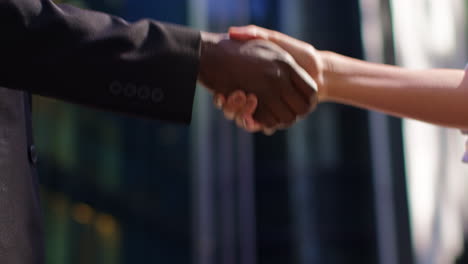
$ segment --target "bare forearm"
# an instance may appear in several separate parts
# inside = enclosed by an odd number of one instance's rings
[[[439,69],[427,70],[410,70],[392,66],[370,63],[346,57],[331,52],[323,52],[323,57],[329,67],[325,67],[324,74],[326,94],[323,100],[341,103],[383,112],[397,116],[412,118],[440,125],[459,128],[468,128],[468,79],[464,78],[464,71],[460,70]]]

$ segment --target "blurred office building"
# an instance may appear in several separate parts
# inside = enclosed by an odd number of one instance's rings
[[[239,130],[212,106],[212,98],[204,91],[198,88],[192,125],[184,126],[102,112],[40,97],[34,99],[34,128],[40,156],[39,172],[42,189],[47,241],[47,264],[114,264],[147,263],[170,264],[354,264],[468,264],[468,196],[468,166],[461,164],[464,142],[460,132],[335,104],[321,104],[315,113],[289,130],[270,137],[248,134]],[[278,30],[311,43],[320,49],[332,50],[352,57],[416,68],[439,67],[462,68],[467,63],[466,18],[467,2],[461,0],[133,0],[63,0],[78,6],[112,13],[132,21],[145,17],[185,25],[204,30],[224,32],[232,25],[254,24]]]

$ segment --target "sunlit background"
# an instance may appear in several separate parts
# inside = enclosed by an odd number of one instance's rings
[[[403,121],[380,114],[333,104],[320,105],[317,112],[288,131],[269,137],[247,134],[237,129],[212,107],[210,95],[198,88],[193,124],[188,127],[106,113],[39,97],[34,100],[34,128],[40,156],[39,171],[42,188],[47,241],[47,264],[131,264],[135,263],[192,264],[349,264],[433,264],[468,263],[468,235],[468,166],[460,164],[465,142],[459,131],[436,127],[413,121]],[[254,24],[278,30],[314,44],[317,48],[331,50],[353,57],[417,68],[440,67],[463,68],[467,61],[466,18],[467,2],[461,0],[148,0],[69,0],[64,2],[121,16],[131,21],[146,18],[187,25],[199,29],[222,32],[232,25]]]

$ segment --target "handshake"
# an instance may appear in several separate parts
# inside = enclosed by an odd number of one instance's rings
[[[323,63],[318,51],[306,43],[277,32],[253,26],[237,28],[231,28],[228,35],[202,32],[202,38],[199,80],[214,96],[214,102],[217,107],[223,110],[227,119],[235,120],[238,126],[249,132],[262,132],[268,135],[273,134],[276,130],[287,128],[314,110],[323,94],[321,78]]]

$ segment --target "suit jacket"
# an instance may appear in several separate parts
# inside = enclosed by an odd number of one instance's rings
[[[79,9],[68,5],[56,5],[49,0],[0,0],[0,86],[6,88],[0,88],[0,263],[11,264],[43,264],[43,234],[38,194],[38,182],[35,171],[37,156],[32,140],[31,123],[30,93],[52,97],[101,109],[168,121],[189,123],[191,117],[193,100],[198,72],[200,36],[199,32],[176,26],[149,20],[129,23],[122,19],[101,13]]]

